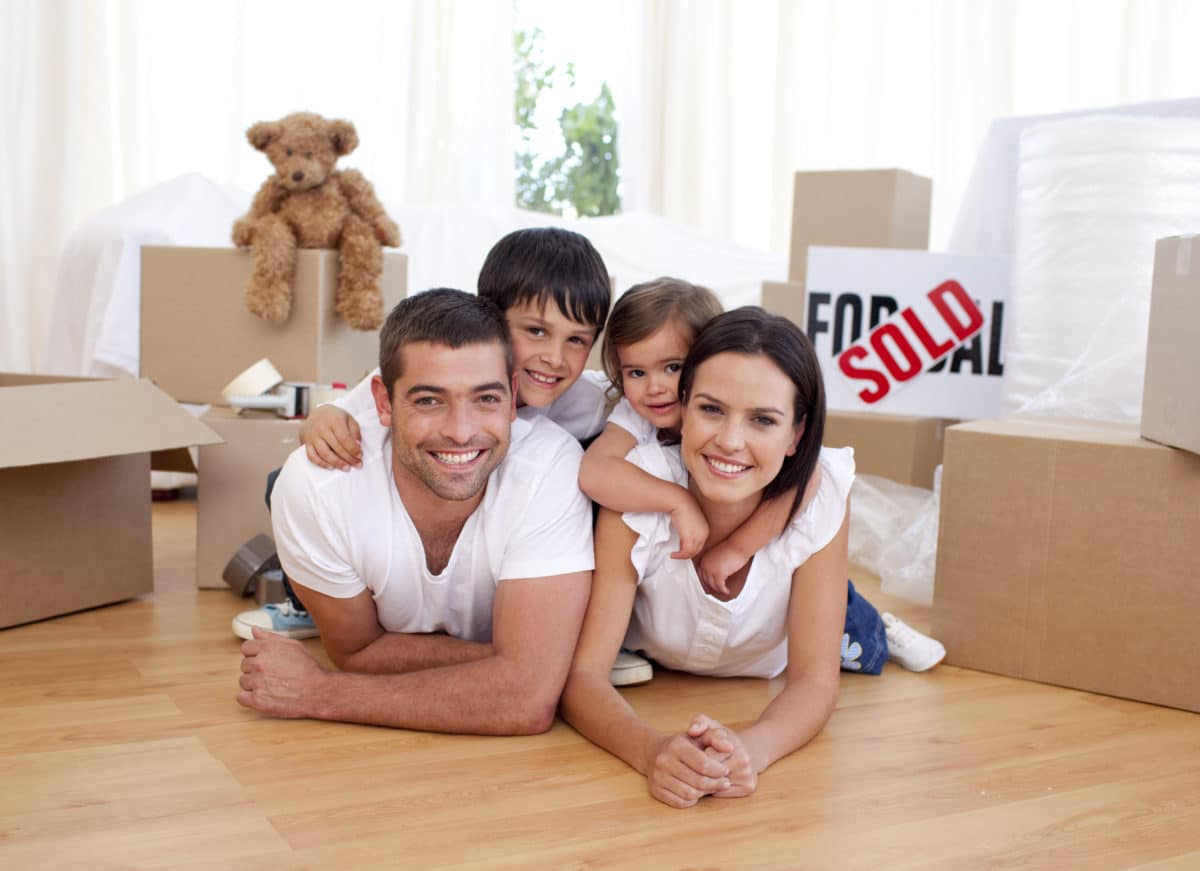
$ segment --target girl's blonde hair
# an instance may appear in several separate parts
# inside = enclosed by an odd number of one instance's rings
[[[694,340],[704,326],[723,311],[720,301],[710,289],[679,279],[663,277],[631,287],[615,302],[605,330],[602,351],[603,367],[617,395],[624,394],[618,348],[647,339],[672,319],[691,333],[689,341]]]

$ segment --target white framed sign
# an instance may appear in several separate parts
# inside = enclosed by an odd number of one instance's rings
[[[829,409],[965,419],[999,416],[1004,362],[1004,318],[1010,283],[1010,258],[951,255],[923,251],[810,246],[809,250],[803,326],[822,365]]]

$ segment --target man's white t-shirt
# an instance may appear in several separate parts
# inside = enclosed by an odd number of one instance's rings
[[[517,409],[518,419],[530,420],[546,416],[580,441],[595,437],[604,427],[607,404],[606,392],[610,383],[604,373],[593,370],[585,370],[574,384],[549,406],[522,406]],[[370,385],[372,377],[381,375],[378,366],[344,396],[332,402],[357,419],[361,426],[364,422],[377,421],[375,404]]]
[[[576,485],[582,450],[573,438],[547,420],[513,422],[510,450],[490,476],[482,502],[466,521],[444,570],[436,576],[428,570],[423,544],[397,491],[392,470],[390,432],[382,426],[363,434],[363,467],[349,472],[322,469],[309,462],[302,447],[290,455],[274,489],[271,507],[275,539],[282,567],[294,583],[333,597],[350,598],[368,589],[375,602],[381,626],[390,633],[445,633],[468,640],[485,642],[491,640],[493,599],[497,585],[505,580],[544,577],[591,570],[594,565],[591,504]]]
[[[629,556],[638,574],[638,587],[624,648],[641,651],[670,668],[701,675],[775,677],[787,666],[787,618],[793,572],[834,538],[842,524],[855,468],[852,448],[820,450],[821,479],[811,502],[791,521],[787,528],[754,556],[743,590],[732,600],[726,603],[704,592],[691,560],[672,559],[669,555],[679,549],[678,536],[665,513],[625,513],[622,520],[639,536]],[[677,448],[652,442],[633,448],[626,459],[651,474],[687,487],[688,475]]]

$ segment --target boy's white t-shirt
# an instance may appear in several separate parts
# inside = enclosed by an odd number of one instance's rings
[[[614,407],[608,417],[607,423],[615,424],[629,433],[633,436],[637,445],[649,444],[657,441],[657,427],[636,412],[627,398],[623,396]]]
[[[546,416],[580,441],[593,437],[603,429],[607,404],[606,392],[610,383],[603,373],[593,370],[585,370],[576,382],[556,400],[548,406],[520,406],[516,414],[520,419],[529,420]],[[344,396],[332,402],[362,423],[371,420],[375,414],[375,405],[370,383],[373,377],[381,374],[378,366]]]
[[[491,640],[493,599],[497,585],[504,580],[544,577],[590,570],[594,567],[591,504],[576,486],[582,451],[577,441],[547,420],[514,421],[509,452],[490,476],[483,499],[464,525],[445,570],[435,576],[428,570],[423,545],[396,489],[392,469],[390,432],[383,426],[364,434],[362,468],[346,472],[322,469],[308,461],[302,448],[290,454],[272,495],[272,524],[281,564],[291,581],[329,596],[348,599],[368,589],[376,605],[381,626],[389,632],[414,633],[444,632],[459,638],[482,642]]]
[[[624,647],[643,652],[669,668],[701,675],[775,677],[787,666],[787,617],[793,572],[833,539],[841,527],[855,470],[852,448],[822,448],[820,456],[821,480],[811,501],[783,532],[755,555],[744,587],[736,598],[726,603],[704,592],[691,560],[671,559],[670,554],[678,550],[679,542],[668,515],[659,513],[625,513],[622,520],[639,535],[630,556],[638,575],[638,588]],[[626,459],[653,475],[687,487],[688,476],[676,447],[653,442],[635,447]]]

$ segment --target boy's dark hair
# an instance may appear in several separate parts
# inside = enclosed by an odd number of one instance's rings
[[[515,305],[534,299],[543,308],[551,297],[564,316],[578,323],[594,326],[597,338],[605,324],[611,302],[610,279],[603,260],[589,241],[580,234],[560,228],[544,227],[521,229],[508,234],[496,243],[489,252],[479,274],[477,285],[479,295],[491,300],[504,312]]]
[[[768,356],[792,382],[795,389],[793,424],[805,423],[805,428],[795,453],[785,458],[779,473],[763,490],[763,499],[774,498],[795,487],[791,513],[794,517],[802,501],[806,487],[819,462],[826,413],[823,380],[819,362],[808,338],[794,323],[783,317],[771,314],[756,306],[746,306],[718,315],[701,331],[691,348],[680,373],[679,392],[681,400],[686,404],[698,366],[709,358],[724,352]]]
[[[510,336],[503,313],[489,300],[456,289],[435,288],[411,296],[398,303],[389,314],[380,331],[379,364],[389,399],[393,396],[393,386],[402,373],[402,349],[409,343],[425,341],[456,348],[472,344],[498,343],[503,347],[507,374],[510,380],[514,370],[513,355]]]

